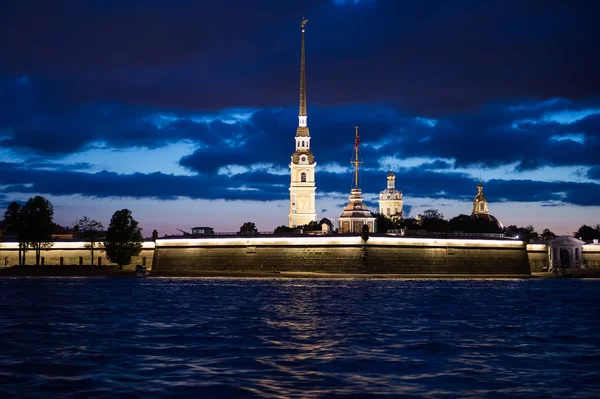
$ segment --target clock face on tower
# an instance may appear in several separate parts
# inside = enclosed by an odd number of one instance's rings
[[[300,163],[303,164],[307,164],[307,157],[304,155],[303,154],[300,158]]]

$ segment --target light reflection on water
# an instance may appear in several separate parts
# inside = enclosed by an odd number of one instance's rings
[[[0,396],[111,397],[131,394],[141,397],[256,397],[285,398],[392,396],[449,397],[513,396],[592,397],[600,395],[600,281],[570,280],[373,280],[351,279],[320,280],[308,279],[84,279],[0,279]]]

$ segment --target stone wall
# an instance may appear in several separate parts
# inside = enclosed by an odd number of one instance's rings
[[[548,270],[549,261],[548,248],[547,244],[527,244],[527,251],[530,268],[532,273],[547,272]]]
[[[583,246],[582,251],[582,255],[583,263],[589,268],[600,268],[600,244],[588,244]]]
[[[185,239],[160,239],[156,241],[154,270],[175,271],[291,271],[314,272],[428,274],[442,273],[505,274],[530,274],[526,248],[522,242],[513,240],[437,239],[382,236],[372,236],[365,244],[359,236],[332,236],[284,237],[244,237]]]
[[[91,265],[91,252],[85,248],[86,242],[81,242],[68,241],[66,242],[55,242],[52,248],[41,252],[41,262],[45,266],[54,266]],[[14,242],[0,242],[0,267],[17,265],[19,263],[18,258],[18,244]],[[131,263],[131,267],[135,267],[136,264],[144,264],[151,269],[154,256],[154,242],[144,242],[142,251],[139,256],[133,257]],[[106,266],[115,264],[109,262],[103,249],[96,249],[94,252],[94,265]],[[35,251],[29,250],[26,255],[26,265],[35,265]]]

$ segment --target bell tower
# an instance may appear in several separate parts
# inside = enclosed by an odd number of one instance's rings
[[[306,93],[305,58],[305,27],[308,21],[304,18],[301,23],[301,62],[300,85],[300,100],[298,122],[298,126],[295,138],[295,152],[291,155],[290,172],[291,178],[290,189],[289,227],[294,227],[307,224],[312,221],[316,221],[316,210],[315,197],[316,193],[315,178],[315,169],[316,163],[313,155],[310,149],[310,136],[307,124]]]

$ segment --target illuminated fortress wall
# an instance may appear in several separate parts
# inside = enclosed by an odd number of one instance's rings
[[[547,269],[549,262],[548,246],[545,244],[527,244],[527,251],[530,268],[532,273],[547,271]]]
[[[229,237],[190,239],[160,239],[155,242],[145,242],[141,254],[132,259],[131,268],[140,263],[161,271],[288,271],[344,273],[389,273],[420,274],[453,273],[494,274],[526,274],[545,271],[543,267],[548,265],[548,248],[546,244],[529,244],[525,247],[520,241],[506,240],[438,239],[379,236],[370,237],[365,246],[359,236],[334,236],[284,237]],[[52,248],[42,252],[44,266],[90,265],[91,256],[85,242],[56,242]],[[0,267],[18,265],[18,246],[16,242],[0,242]],[[600,268],[600,244],[589,244],[582,247],[583,263],[589,268]],[[95,266],[99,257],[102,266],[110,265],[103,250],[99,249],[95,251]],[[35,252],[30,250],[27,254],[26,264],[35,265]]]
[[[155,257],[153,265],[154,270],[175,272],[180,271],[285,271],[312,272],[357,273],[441,274],[451,273],[496,274],[531,274],[525,244],[512,240],[436,239],[381,236],[370,237],[365,245],[359,236],[262,237],[240,237],[227,238],[177,239],[160,239],[156,241]]]
[[[86,247],[86,242],[81,242],[70,241],[66,242],[55,242],[52,248],[40,252],[43,259],[44,266],[68,266],[81,265],[86,266],[91,264],[91,253]],[[14,242],[0,242],[0,266],[13,266],[18,264],[18,243]],[[131,267],[135,267],[135,265],[145,263],[148,268],[151,268],[154,255],[154,242],[144,242],[142,251],[139,256],[132,258]],[[96,249],[94,252],[94,264],[98,266],[98,260],[100,257],[100,265],[106,266],[115,264],[109,262],[103,249]],[[35,265],[35,251],[29,250],[26,254],[26,265]]]
[[[583,245],[582,250],[582,255],[583,263],[589,268],[600,268],[600,244],[590,244],[586,245]]]

